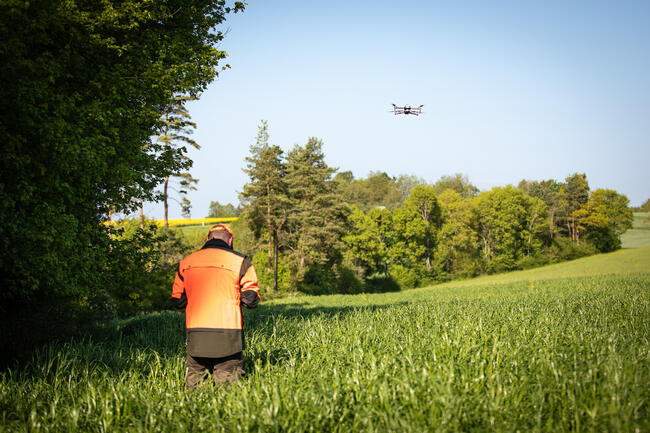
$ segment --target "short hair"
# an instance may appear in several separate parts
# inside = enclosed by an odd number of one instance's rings
[[[217,224],[212,226],[209,231],[207,236],[207,240],[218,239],[224,240],[226,242],[233,238],[233,233],[231,229],[227,225],[223,224]]]

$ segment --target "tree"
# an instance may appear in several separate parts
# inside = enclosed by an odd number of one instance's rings
[[[477,265],[479,248],[478,229],[478,213],[475,203],[470,199],[462,197],[459,193],[449,188],[437,196],[441,209],[442,225],[438,233],[436,259],[443,271],[451,275],[474,276],[479,270]]]
[[[563,185],[552,179],[541,181],[542,182],[523,180],[519,183],[518,188],[528,195],[532,197],[538,198],[544,202],[548,210],[549,232],[552,239],[557,229],[557,216],[561,214],[562,210],[567,208],[566,200],[566,195],[563,191]]]
[[[304,146],[296,145],[288,154],[286,164],[286,182],[291,211],[287,222],[287,245],[296,260],[299,271],[304,272],[304,264],[332,265],[339,259],[342,246],[341,238],[345,232],[345,223],[348,212],[347,206],[343,204],[337,192],[336,185],[331,178],[336,169],[328,166],[324,160],[321,140],[311,136]]]
[[[189,145],[200,150],[200,145],[190,137],[196,125],[191,119],[190,115],[185,106],[186,102],[197,99],[196,98],[176,94],[165,108],[161,117],[163,128],[163,134],[158,137],[158,142],[162,143],[164,152],[168,158],[176,159],[179,167],[188,168],[192,166],[192,161],[187,155],[187,150],[184,145]],[[189,217],[191,207],[191,203],[187,197],[188,190],[196,190],[195,184],[199,181],[192,177],[188,171],[182,172],[168,172],[164,178],[162,199],[164,204],[164,226],[169,229],[168,217],[169,185],[170,177],[178,177],[180,189],[177,191],[181,197],[182,215]]]
[[[401,197],[403,203],[409,196],[412,190],[415,186],[422,185],[427,185],[427,182],[422,178],[415,175],[409,175],[403,174],[398,176],[396,183],[397,189]]]
[[[437,232],[442,224],[440,210],[433,186],[419,185],[413,188],[409,197],[394,213],[394,224],[396,236],[399,240],[396,244],[394,251],[399,257],[402,264],[406,266],[413,265],[424,265],[429,272],[432,268],[432,261],[437,239]]]
[[[388,268],[390,252],[394,235],[391,212],[386,209],[378,208],[371,209],[367,214],[355,207],[349,216],[350,232],[342,238],[346,248],[346,254],[354,265],[362,267],[366,276],[378,272],[388,275]]]
[[[227,54],[214,48],[224,37],[216,28],[229,13],[243,10],[243,3],[237,1],[232,9],[217,0],[181,0],[101,2],[35,0],[4,5],[0,17],[0,87],[0,139],[3,143],[0,160],[0,229],[3,298],[0,310],[5,324],[2,341],[5,348],[53,329],[55,305],[62,305],[55,318],[73,320],[72,311],[86,308],[117,271],[108,258],[112,241],[105,226],[100,224],[109,211],[126,212],[138,209],[134,198],[156,199],[155,189],[169,172],[180,170],[178,161],[168,158],[161,144],[150,140],[161,133],[160,114],[175,95],[197,95],[218,75],[217,65]]]
[[[443,175],[437,182],[433,184],[434,191],[438,194],[440,194],[446,190],[450,189],[455,191],[465,198],[474,197],[479,193],[479,189],[470,182],[466,175],[458,173],[454,175]]]
[[[209,207],[208,218],[234,217],[239,217],[240,209],[229,203],[222,205],[217,201],[211,201]]]
[[[516,269],[518,259],[539,253],[547,227],[546,218],[546,207],[541,200],[529,196],[511,186],[491,188],[492,190],[483,192],[475,199],[479,218],[479,236],[481,252],[487,268],[490,272]]]
[[[565,218],[566,223],[569,234],[573,242],[579,244],[580,239],[576,224],[576,212],[586,204],[589,198],[589,186],[585,174],[576,173],[569,176],[565,179],[565,183],[561,191],[563,201]]]
[[[403,200],[397,185],[396,180],[384,172],[370,172],[367,178],[354,180],[349,177],[351,173],[350,172],[339,173],[335,179],[341,187],[344,199],[349,203],[357,206],[364,211],[377,207],[383,207],[392,210],[401,204]]]
[[[283,152],[278,146],[269,144],[268,123],[263,119],[258,129],[256,141],[250,148],[251,155],[246,158],[247,166],[243,171],[248,174],[250,180],[244,187],[241,197],[243,202],[247,205],[245,213],[257,238],[262,237],[262,227],[266,227],[267,247],[267,270],[271,270],[273,264],[275,279],[274,290],[277,291],[277,263],[279,251],[278,231],[284,226],[287,217],[286,204],[285,166],[282,158]]]
[[[584,232],[586,236],[596,247],[601,252],[613,251],[621,247],[620,235],[632,227],[633,213],[629,206],[629,201],[626,196],[609,189],[598,189],[592,192],[586,205],[574,212],[577,233]]]

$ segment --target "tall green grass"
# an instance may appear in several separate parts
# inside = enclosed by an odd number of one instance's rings
[[[279,299],[247,313],[246,377],[234,385],[218,388],[208,385],[190,393],[183,388],[184,362],[183,314],[167,311],[112,323],[88,338],[47,346],[25,365],[4,371],[0,377],[0,429],[7,431],[340,431],[491,431],[650,431],[650,321],[650,249],[638,249],[635,257],[617,253],[585,259],[571,268],[536,269],[519,274],[518,280],[486,278],[397,293]],[[563,274],[581,269],[584,277],[564,278]],[[640,272],[635,264],[646,265]]]

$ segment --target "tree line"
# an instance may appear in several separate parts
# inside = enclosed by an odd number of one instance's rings
[[[523,180],[516,186],[497,187],[481,192],[466,177],[459,174],[443,177],[431,185],[416,176],[402,175],[394,178],[382,172],[370,173],[367,178],[355,179],[351,172],[339,172],[325,163],[322,141],[313,137],[285,153],[279,146],[269,144],[268,123],[262,120],[255,143],[251,146],[246,168],[250,180],[243,186],[241,218],[249,233],[244,236],[244,249],[253,253],[260,277],[266,286],[276,291],[296,288],[309,294],[351,293],[416,287],[434,282],[527,268],[621,248],[620,235],[631,227],[633,216],[626,196],[610,189],[591,190],[585,174],[571,174],[563,180]]]

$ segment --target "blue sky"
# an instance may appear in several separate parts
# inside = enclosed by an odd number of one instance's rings
[[[193,137],[203,148],[190,154],[194,161],[193,175],[200,180],[197,191],[191,192],[192,217],[206,217],[210,201],[238,203],[238,193],[248,178],[241,172],[261,119],[269,121],[270,141],[286,150],[314,136],[323,140],[327,163],[343,171],[351,170],[358,179],[373,171],[383,171],[392,176],[412,173],[432,183],[443,175],[462,173],[481,189],[518,183],[522,179],[563,179],[573,172],[585,172],[592,188],[608,187],[626,195],[637,206],[650,197],[650,30],[650,1],[546,1],[542,2],[500,1],[355,1],[250,1],[244,13],[230,16],[223,28],[229,30],[220,48],[228,52],[230,66],[189,109],[198,127]],[[391,103],[425,106],[421,117],[391,115]],[[144,213],[153,218],[162,218],[161,204],[146,204]],[[180,206],[171,202],[170,217],[180,218]]]

